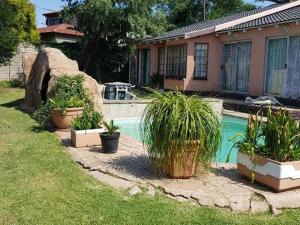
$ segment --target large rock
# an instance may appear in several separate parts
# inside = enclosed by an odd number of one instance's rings
[[[29,76],[32,70],[34,62],[35,62],[37,57],[37,53],[24,53],[22,56],[22,62],[24,78],[24,82],[27,83],[28,81]]]
[[[23,56],[23,60],[24,75],[26,82],[26,88],[25,99],[23,105],[22,105],[25,110],[33,112],[38,106],[42,100],[44,100],[51,89],[51,87],[58,77],[65,75],[74,76],[79,74],[83,75],[85,79],[84,86],[88,91],[90,95],[93,99],[94,105],[96,111],[102,112],[102,93],[103,85],[99,85],[96,80],[89,76],[83,72],[79,71],[77,62],[70,59],[65,56],[59,49],[51,48],[44,48],[35,56],[28,54]]]

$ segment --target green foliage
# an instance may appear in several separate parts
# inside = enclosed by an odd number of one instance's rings
[[[62,113],[66,110],[64,109],[71,108],[84,107],[85,105],[85,104],[84,100],[83,100],[76,96],[77,97],[71,97],[70,99],[66,98],[61,98],[61,96],[55,96],[54,98],[50,99],[49,99],[51,106],[51,108],[56,108],[60,109]]]
[[[13,80],[1,80],[0,83],[0,88],[15,88],[19,87],[22,88],[24,87],[24,83],[22,81],[15,79]]]
[[[116,133],[117,133],[117,132],[120,128],[119,126],[115,125],[113,120],[112,119],[109,123],[105,122],[104,121],[104,125],[107,131],[108,135],[112,135]]]
[[[0,1],[0,65],[5,63],[9,61],[11,57],[12,58],[18,47],[19,41],[18,34],[16,30],[14,28],[14,18],[16,14],[15,10],[13,8],[9,3],[7,0],[2,0],[4,1]]]
[[[42,102],[36,111],[33,113],[32,118],[36,121],[37,121],[39,128],[47,128],[49,124],[51,121],[51,113],[52,109],[51,105],[49,101],[45,101],[47,102]]]
[[[117,191],[102,183],[85,173],[78,164],[71,160],[70,156],[55,133],[46,131],[37,132],[31,129],[36,123],[25,113],[17,109],[18,103],[24,96],[24,89],[7,89],[0,94],[0,118],[10,125],[0,137],[0,191],[0,225],[77,225],[81,224],[88,225],[113,225],[126,224],[131,225],[136,224],[141,225],[158,224],[169,225],[184,224],[197,225],[195,224],[209,225],[299,225],[299,219],[300,209],[283,210],[281,214],[275,216],[271,213],[235,213],[230,210],[212,207],[196,206],[186,203],[180,203],[161,194],[157,194],[154,198],[143,194],[137,197],[130,197],[126,191]],[[117,161],[111,162],[120,169],[124,169],[122,163],[129,158],[122,158]],[[15,107],[11,108],[3,107],[7,103],[13,103]]]
[[[32,3],[28,0],[1,0],[0,3],[0,64],[5,64],[13,57],[17,50],[18,46],[20,42],[38,43],[39,39],[39,34],[35,22],[35,9]]]
[[[278,161],[284,162],[291,161],[296,161],[300,160],[300,126],[294,119],[289,116],[287,110],[281,109],[277,112],[272,112],[270,108],[268,111],[266,123],[263,123],[261,117],[259,120],[258,115],[249,117],[247,131],[244,138],[236,143],[236,146],[240,149],[238,150],[248,155],[253,158],[258,156],[265,157]]]
[[[201,163],[203,167],[208,167],[215,156],[218,149],[219,149],[221,137],[221,126],[219,117],[217,115],[212,109],[209,103],[196,96],[189,97],[177,91],[164,92],[162,93],[152,90],[154,99],[147,107],[144,113],[144,122],[141,128],[143,142],[147,145],[149,154],[151,159],[158,163],[159,167],[163,168],[165,161],[170,162],[171,153],[174,149],[172,147],[175,141],[177,146],[178,154],[182,156],[185,151],[185,146],[188,141],[200,140],[200,144],[199,155],[197,161]]]
[[[48,96],[51,100],[52,104],[52,107],[60,108],[62,112],[63,111],[67,108],[76,107],[85,107],[89,109],[93,109],[93,104],[86,90],[83,85],[84,79],[85,78],[81,75],[71,76],[65,75],[60,77],[56,80],[54,85],[52,86]]]
[[[103,115],[97,112],[92,112],[84,111],[82,117],[79,117],[75,118],[72,124],[73,129],[76,130],[83,130],[96,129],[101,128],[102,121],[103,119]]]
[[[46,46],[59,49],[69,58],[73,60],[79,61],[80,59],[81,44],[78,42],[73,43],[71,42],[66,42],[60,43],[47,41],[42,43],[46,45]]]
[[[170,28],[174,28],[183,26],[202,21],[204,20],[204,6],[203,1],[195,0],[169,0],[168,7],[169,8],[168,21],[171,25]],[[214,19],[230,15],[230,14],[237,13],[245,11],[254,9],[256,7],[251,4],[247,4],[242,0],[206,0],[206,14],[205,19]]]
[[[79,64],[82,69],[93,76],[97,80],[103,82],[118,80],[127,79],[127,73],[128,55],[132,52],[134,44],[139,40],[147,35],[155,35],[165,31],[166,19],[164,14],[157,4],[162,0],[125,0],[121,1],[107,0],[85,0],[83,1],[72,1],[64,12],[66,19],[76,16],[78,22],[77,29],[84,33],[85,35],[81,43],[81,48]]]
[[[93,103],[91,99],[83,85],[84,77],[81,75],[71,76],[65,75],[58,78],[55,82],[50,91],[48,95],[49,99],[44,103],[41,104],[33,115],[33,118],[37,120],[41,128],[45,128],[48,125],[51,118],[51,112],[53,108],[59,108],[63,116],[66,108],[83,107],[90,112],[93,108]]]

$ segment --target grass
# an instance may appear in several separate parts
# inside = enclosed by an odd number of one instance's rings
[[[19,111],[17,107],[24,95],[24,91],[20,89],[2,89],[0,91],[0,126],[6,126],[0,138],[0,225],[35,225],[53,224],[61,225],[66,224],[70,225],[81,224],[87,225],[108,224],[210,224],[218,225],[225,224],[251,224],[255,225],[266,224],[300,224],[299,210],[286,210],[282,215],[276,216],[269,214],[261,214],[257,215],[232,213],[228,210],[193,206],[183,203],[179,203],[159,196],[153,199],[144,195],[130,197],[125,193],[116,191],[103,185],[96,180],[86,175],[77,164],[72,161],[57,138],[55,134],[45,131],[38,131],[34,129],[37,124],[33,121],[29,115]]]

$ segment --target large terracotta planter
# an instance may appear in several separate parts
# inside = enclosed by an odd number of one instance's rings
[[[288,162],[284,162],[284,163],[261,157],[257,157],[254,161],[247,155],[239,152],[238,157],[237,169],[240,174],[250,178],[252,177],[252,173],[254,172],[254,179],[258,182],[267,186],[273,189],[278,192],[284,191],[300,187],[300,161]]]
[[[74,147],[78,148],[83,147],[97,146],[101,145],[101,143],[100,134],[104,132],[104,129],[102,128],[100,129],[81,130],[77,131],[72,129],[71,132],[71,141]]]
[[[197,167],[197,160],[199,152],[200,145],[200,141],[190,141],[186,143],[185,149],[181,156],[178,152],[177,147],[175,143],[172,145],[171,162],[166,162],[165,169],[165,173],[172,178],[181,179],[186,179],[190,178],[195,175],[195,174]]]
[[[78,117],[82,116],[84,108],[82,107],[78,108],[68,108],[66,109],[64,114],[62,114],[60,109],[53,109],[52,112],[52,119],[57,128],[62,129],[67,129],[71,128],[72,123],[75,118]]]

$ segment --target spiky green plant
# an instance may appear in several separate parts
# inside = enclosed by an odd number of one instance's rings
[[[270,158],[274,160],[283,161],[283,162],[290,161],[300,160],[300,126],[298,122],[289,116],[287,111],[283,109],[278,110],[280,111],[274,113],[269,109],[267,117],[267,122],[262,128],[262,134],[265,139],[264,148],[263,146],[261,154]]]
[[[72,123],[72,128],[75,130],[83,130],[96,129],[101,128],[102,120],[103,120],[103,116],[101,113],[93,111],[94,112],[90,112],[88,111],[86,109],[81,117],[76,117]]]
[[[144,143],[148,148],[149,156],[157,165],[161,169],[163,169],[166,162],[170,162],[172,151],[177,150],[177,154],[182,157],[185,152],[186,146],[189,141],[199,140],[200,142],[198,158],[195,160],[206,168],[210,165],[218,150],[220,145],[221,135],[221,125],[219,116],[214,112],[208,102],[205,101],[197,96],[193,96],[189,97],[178,91],[165,92],[161,93],[151,89],[153,100],[146,108],[143,117],[143,123],[141,127],[142,138]],[[173,148],[175,142],[177,148]]]
[[[274,160],[283,162],[300,160],[300,127],[299,123],[288,115],[288,112],[284,109],[280,109],[276,112],[272,112],[269,108],[267,115],[267,120],[264,124],[257,114],[256,117],[250,115],[248,122],[248,127],[246,133],[244,137],[241,141],[236,142],[235,145],[240,151],[247,154],[252,158],[259,156],[269,158]]]
[[[120,128],[119,126],[115,125],[114,120],[111,120],[109,123],[105,122],[103,123],[107,131],[107,133],[103,133],[105,136],[105,134],[109,135],[113,135],[113,134],[117,133],[117,132]]]

